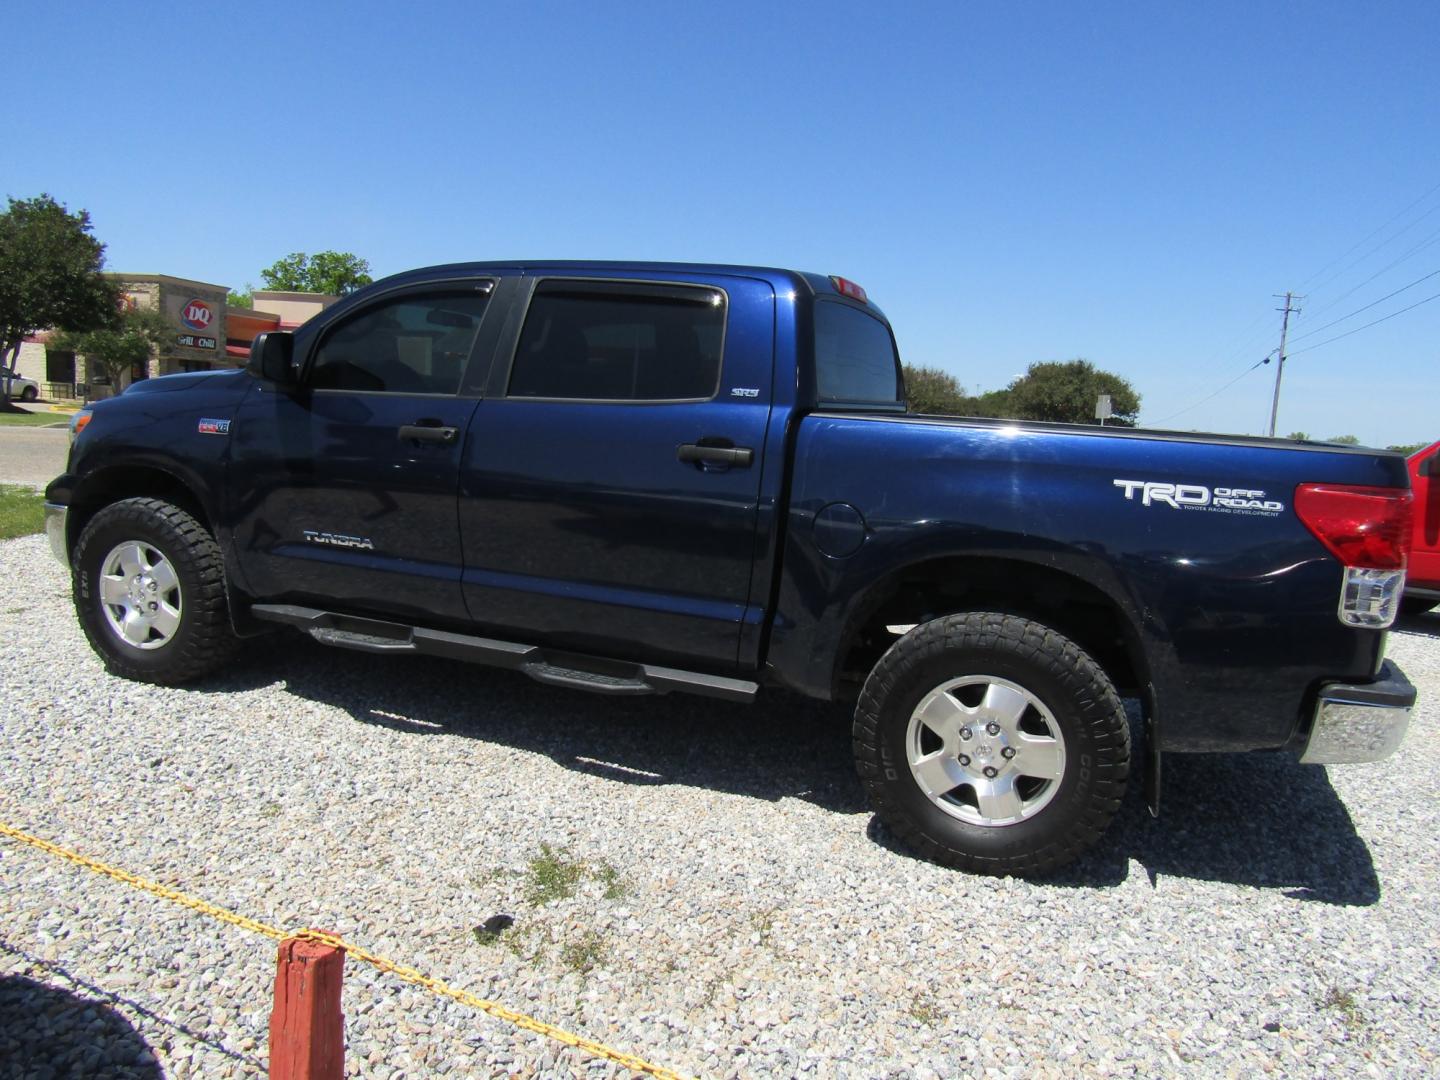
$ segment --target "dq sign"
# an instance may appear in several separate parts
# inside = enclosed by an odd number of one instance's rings
[[[188,301],[183,308],[181,314],[181,320],[187,328],[197,331],[204,331],[211,325],[213,314],[211,307],[205,302],[197,297]]]

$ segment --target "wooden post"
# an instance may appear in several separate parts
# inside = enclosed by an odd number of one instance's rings
[[[344,1036],[341,997],[344,950],[301,938],[289,938],[280,943],[269,1042],[270,1080],[344,1080]]]

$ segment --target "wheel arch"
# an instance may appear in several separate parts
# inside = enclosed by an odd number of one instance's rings
[[[1021,559],[962,555],[929,558],[896,568],[863,591],[842,631],[833,680],[837,693],[848,697],[898,636],[886,627],[911,625],[966,610],[998,611],[1043,623],[1074,641],[1101,665],[1118,689],[1145,698],[1149,710],[1151,676],[1136,616],[1129,605],[1091,581],[1062,569]]]
[[[86,525],[105,506],[127,498],[148,497],[163,499],[185,510],[217,537],[217,518],[201,494],[198,485],[175,472],[150,463],[117,463],[94,470],[76,485],[70,497],[66,519],[67,549],[72,551]]]

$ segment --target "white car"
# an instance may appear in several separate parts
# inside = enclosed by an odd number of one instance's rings
[[[26,402],[34,402],[38,397],[38,385],[36,381],[20,376],[11,369],[5,368],[0,368],[0,383],[9,397]]]

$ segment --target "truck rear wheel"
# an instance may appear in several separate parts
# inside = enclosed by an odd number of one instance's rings
[[[943,617],[915,628],[894,643],[869,675],[856,710],[853,733],[857,767],[877,814],[906,844],[925,857],[960,869],[995,874],[1035,875],[1069,862],[1102,834],[1125,796],[1130,754],[1129,725],[1119,699],[1106,673],[1072,641],[1040,623],[1000,613],[972,612]]]
[[[239,644],[230,625],[220,548],[210,533],[185,510],[156,498],[128,498],[105,507],[90,519],[77,542],[74,557],[74,604],[88,640],[112,673],[136,680],[164,684],[178,684],[198,678],[232,658]]]

